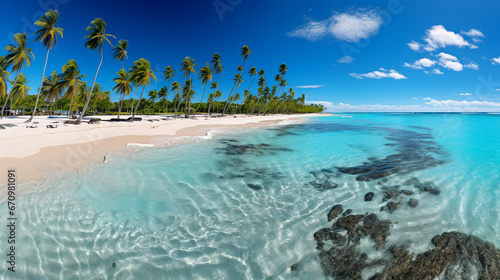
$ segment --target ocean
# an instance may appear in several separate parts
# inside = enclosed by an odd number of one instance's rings
[[[500,248],[500,116],[491,114],[330,114],[329,115],[310,119],[304,123],[283,123],[279,126],[219,132],[208,137],[176,146],[140,149],[126,156],[109,155],[105,164],[86,167],[78,171],[59,171],[49,175],[40,190],[17,196],[16,273],[9,272],[6,253],[8,230],[0,230],[3,260],[0,277],[10,279],[324,279],[326,274],[344,280],[328,269],[328,247],[353,247],[366,261],[391,260],[391,248],[401,247],[416,255],[433,249],[432,237],[454,231],[475,236]],[[380,263],[359,271],[358,279],[367,279],[384,271],[384,264]],[[375,233],[360,227],[370,214],[379,226]],[[322,229],[329,231],[337,225],[335,238],[325,238],[316,233]],[[7,201],[0,203],[0,219],[7,222]],[[352,218],[349,224],[340,224],[341,218]]]

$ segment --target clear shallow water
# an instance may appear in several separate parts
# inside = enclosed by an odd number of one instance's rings
[[[332,226],[327,220],[327,213],[333,205],[340,204],[358,214],[373,213],[392,222],[387,246],[406,243],[411,251],[419,253],[432,248],[431,238],[446,231],[458,231],[475,235],[500,247],[500,171],[500,116],[487,115],[390,114],[355,114],[318,118],[312,123],[251,130],[242,134],[220,135],[211,140],[188,145],[138,151],[128,158],[110,156],[105,166],[94,166],[82,172],[54,174],[45,184],[47,190],[18,197],[17,279],[104,279],[320,279],[325,277],[317,259],[318,253],[313,235],[319,229]],[[424,166],[415,171],[392,174],[384,184],[378,184],[382,180],[358,181],[356,175],[338,172],[337,167],[361,167],[373,157],[383,159],[402,150],[416,151],[418,155],[430,155],[441,162],[432,166]],[[416,193],[411,197],[419,201],[418,207],[412,209],[405,202],[393,213],[379,210],[387,203],[382,201],[382,187],[400,184],[412,177],[431,182],[442,192],[438,196],[407,187]],[[322,180],[321,169],[331,170],[337,189],[319,190],[312,182]],[[384,257],[386,253],[372,249],[368,240],[363,240],[360,246],[364,246],[369,258]],[[422,147],[403,138],[430,135]],[[376,193],[373,202],[364,202],[364,196],[369,191]],[[12,274],[6,271],[4,262],[0,277],[11,278]],[[290,266],[297,263],[300,271],[291,273]],[[0,239],[7,240],[7,231],[1,230]],[[0,218],[6,220],[6,211],[0,211]],[[0,209],[7,209],[6,203],[1,203]]]

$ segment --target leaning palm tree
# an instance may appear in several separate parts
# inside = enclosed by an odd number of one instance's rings
[[[5,70],[8,66],[12,66],[12,73],[17,72],[14,84],[16,84],[19,77],[23,67],[25,63],[27,67],[29,67],[32,59],[35,59],[30,47],[29,49],[27,46],[27,33],[15,33],[13,41],[18,45],[10,44],[5,48],[8,53],[5,57],[6,63]],[[2,108],[0,118],[2,118],[7,102],[10,98],[12,93],[12,86],[7,96],[4,105]]]
[[[175,70],[169,65],[170,66],[165,67],[163,74],[164,78],[167,82],[167,84],[165,92],[162,92],[162,97],[164,97],[167,99],[166,104],[167,108],[167,112],[168,114],[168,94],[169,90],[168,86],[170,85],[170,80],[173,76],[177,76],[174,73]]]
[[[101,55],[101,59],[94,77],[92,85],[90,89],[89,93],[86,98],[84,107],[75,124],[80,124],[81,120],[87,109],[90,101],[91,94],[96,83],[96,79],[103,60],[103,49],[104,41],[106,41],[111,45],[112,45],[107,37],[111,37],[116,38],[112,34],[105,34],[106,24],[102,18],[95,18],[91,23],[86,29],[89,33],[85,38],[89,38],[85,44],[86,47],[92,50],[98,49],[98,51]]]
[[[145,87],[150,85],[152,80],[156,81],[157,80],[154,74],[154,70],[151,67],[151,63],[146,59],[142,58],[134,62],[134,64],[130,70],[130,75],[129,80],[134,84],[136,88],[143,87],[143,88],[134,111],[132,107],[133,114],[130,120],[133,121],[137,112],[139,105],[140,104]]]
[[[213,104],[215,98],[215,94],[217,91],[218,83],[216,82],[212,82],[211,84],[211,88],[209,89],[215,89],[215,91],[211,94],[209,94],[209,100],[207,100],[208,105],[207,114],[207,118],[210,114],[210,110]]]
[[[125,97],[129,95],[132,91],[132,87],[130,83],[127,71],[123,69],[121,69],[121,70],[117,72],[118,77],[113,79],[113,80],[116,84],[114,88],[111,90],[115,90],[117,94],[118,92],[119,94],[118,111],[118,119],[120,118],[123,101]]]
[[[191,77],[191,73],[196,73],[194,69],[194,67],[198,65],[198,63],[194,63],[194,59],[193,59],[189,57],[185,57],[185,59],[181,62],[180,66],[182,66],[181,71],[185,72],[184,73],[184,82],[183,87],[187,86],[186,85],[186,79],[189,75],[189,80],[192,81]],[[188,118],[189,116],[188,108],[189,104],[188,104],[190,100],[186,99],[185,110],[185,118]],[[192,84],[190,81],[189,85],[189,89],[187,90],[187,94],[190,95],[190,93]],[[184,93],[184,88],[183,91]]]
[[[179,94],[179,89],[181,88],[180,84],[176,81],[174,81],[171,86],[171,90],[176,92],[174,99],[173,98],[175,113],[175,117],[176,119],[178,115],[178,111],[180,107],[181,102],[181,98]]]
[[[240,54],[244,59],[244,63],[239,72],[240,78],[242,73],[242,72],[246,64],[249,54],[253,53],[252,52],[248,46],[246,45],[241,48],[241,54]],[[226,105],[225,104],[224,109],[222,114],[223,116],[226,110],[227,102]],[[238,83],[237,87],[236,88],[236,92],[238,91],[239,85],[242,83]],[[229,98],[232,94],[233,90],[230,91]],[[234,90],[234,85],[233,88]],[[236,86],[236,83],[235,84]]]
[[[258,96],[259,96],[256,102],[257,107],[258,106],[260,102],[262,96],[261,92],[266,83],[266,80],[264,76],[265,74],[265,70],[261,69],[258,74],[260,77],[259,76],[258,87],[258,92],[259,92]],[[250,110],[250,115],[252,115],[254,111],[254,109],[255,103]]]
[[[38,20],[34,23],[41,28],[34,33],[38,36],[34,42],[41,41],[44,46],[47,50],[46,58],[44,66],[42,73],[42,78],[40,86],[38,90],[37,98],[30,118],[26,121],[27,123],[31,122],[36,112],[40,95],[40,90],[42,87],[50,49],[51,49],[57,45],[58,35],[63,36],[63,29],[55,26],[57,24],[59,17],[59,12],[56,10],[50,10]]]
[[[202,79],[202,85],[205,85],[204,90],[201,98],[200,103],[197,108],[196,111],[198,111],[202,101],[203,101],[204,95],[206,90],[206,86],[209,81],[212,81],[212,74],[213,72],[210,66],[210,65],[207,64],[199,70],[200,77],[197,79]]]
[[[56,71],[53,71],[51,75],[49,77],[45,77],[42,83],[40,94],[45,101],[50,103],[50,108],[54,105],[52,104],[58,101],[61,96],[63,90],[62,83],[62,75],[58,75]],[[50,109],[49,114],[53,111]]]
[[[11,82],[8,77],[10,76],[10,73],[6,70],[8,65],[6,59],[2,56],[0,56],[0,99],[2,99],[6,97],[7,93],[7,83],[11,83]]]
[[[128,48],[128,41],[126,40],[119,40],[118,45],[113,47],[112,52],[113,50],[113,58],[117,59],[117,60],[121,61],[122,65],[122,69],[124,70],[124,59],[127,58],[128,60],[128,57],[126,49]]]
[[[26,77],[23,73],[21,73],[18,78],[16,82],[13,84],[12,89],[11,109],[12,111],[12,106],[25,99],[26,99],[27,95],[31,88],[27,85],[29,82]]]

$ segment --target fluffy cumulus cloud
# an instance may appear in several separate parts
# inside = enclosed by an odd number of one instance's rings
[[[383,22],[382,17],[375,11],[367,11],[361,10],[350,13],[340,13],[334,14],[328,19],[321,21],[315,21],[311,20],[288,34],[291,37],[300,37],[312,41],[316,41],[325,37],[330,36],[342,41],[351,42],[355,42],[372,37],[378,32]]]
[[[383,68],[381,68],[378,70],[363,74],[354,73],[350,73],[349,75],[356,78],[361,79],[366,78],[379,79],[386,78],[390,78],[398,80],[408,78],[394,70],[387,70]]]
[[[348,64],[352,63],[354,60],[355,59],[351,56],[345,56],[341,58],[338,61],[339,63]]]
[[[423,69],[425,66],[425,68],[432,67],[436,64],[436,61],[427,58],[423,58],[419,60],[417,60],[411,64],[408,63],[404,63],[403,67],[408,67],[414,69]]]
[[[443,72],[436,68],[437,69],[433,69],[432,73],[435,74],[441,75],[444,74]]]
[[[295,86],[296,88],[307,89],[314,89],[323,87],[325,85],[304,85],[302,86]]]
[[[493,61],[492,64],[497,65],[499,65],[500,63],[500,57],[496,58],[493,58],[492,61]]]
[[[463,69],[463,64],[461,64],[455,56],[445,53],[441,52],[441,53],[437,55],[439,57],[439,61],[440,65],[446,68],[450,69],[454,71],[462,71]]]
[[[455,46],[460,48],[467,47],[474,49],[478,47],[463,38],[463,36],[455,32],[446,30],[443,25],[436,25],[427,30],[426,29],[426,34],[423,39],[425,43],[419,43],[412,40],[408,45],[412,50],[417,51],[423,50],[431,52],[436,50],[440,48],[445,48],[449,46]],[[480,37],[476,34],[482,34],[479,30],[471,29],[468,33],[476,35],[473,38]]]

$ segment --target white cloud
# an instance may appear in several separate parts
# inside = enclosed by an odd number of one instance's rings
[[[494,64],[500,64],[500,57],[496,58],[491,59],[493,60],[492,64],[496,65]]]
[[[403,67],[408,67],[414,69],[423,69],[423,67],[431,67],[435,65],[436,63],[436,61],[427,58],[423,58],[419,60],[416,60],[413,64],[405,63],[404,63]]]
[[[433,70],[432,73],[440,75],[445,73],[443,73],[443,72],[436,68],[436,69]]]
[[[334,14],[328,19],[321,21],[310,21],[288,34],[291,37],[300,37],[312,41],[316,41],[330,35],[341,41],[354,42],[359,42],[360,40],[370,38],[378,32],[383,22],[382,18],[376,11],[360,11],[350,13],[340,13]]]
[[[470,63],[463,66],[466,68],[469,68],[473,70],[477,70],[479,69],[479,65],[477,63],[473,62]]]
[[[470,30],[466,32],[467,31],[462,31],[461,33],[467,36],[472,37],[485,37],[483,33],[480,30],[476,29],[470,29]]]
[[[420,43],[416,42],[412,40],[411,42],[407,44],[411,49],[415,51],[418,51],[424,46]]]
[[[408,78],[403,75],[392,69],[388,71],[384,68],[380,68],[380,71],[373,71],[368,73],[362,74],[354,73],[350,73],[349,75],[356,78],[360,79],[367,78],[379,79],[386,78],[390,78],[398,80],[400,79],[404,79]]]
[[[487,101],[467,101],[445,100],[437,100],[430,98],[423,99],[428,101],[424,103],[434,106],[451,107],[474,107],[472,106],[479,107],[500,107],[500,103]]]
[[[478,48],[477,46],[472,44],[463,38],[463,36],[452,31],[447,31],[443,25],[436,25],[427,30],[426,29],[426,34],[423,39],[426,43],[425,45],[412,40],[408,45],[412,50],[417,51],[423,49],[430,52],[434,51],[440,48],[444,48],[448,46],[455,46],[460,48],[464,47],[468,47],[472,49]]]
[[[472,96],[472,94],[470,93],[460,93],[455,95],[468,96]]]
[[[463,70],[463,66],[458,60],[455,56],[441,52],[441,53],[437,55],[439,58],[440,65],[441,65],[446,68],[448,68],[455,71],[461,71]]]
[[[351,56],[345,56],[341,58],[337,61],[340,63],[348,64],[353,62],[354,60],[355,59]]]
[[[415,97],[412,97],[413,100],[417,100],[419,98]]]
[[[309,89],[314,89],[323,87],[325,85],[304,85],[302,86],[295,86],[296,88]]]

